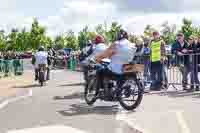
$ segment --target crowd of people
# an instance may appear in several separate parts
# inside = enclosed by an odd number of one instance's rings
[[[1,77],[4,76],[6,77],[13,72],[14,72],[14,75],[21,75],[23,72],[23,65],[20,59],[21,59],[20,53],[19,55],[17,52],[13,52],[9,51],[7,52],[0,52],[0,69]]]
[[[0,52],[0,59],[8,60],[15,59],[20,59],[21,57],[17,52],[13,52],[9,51],[7,52]]]
[[[199,82],[198,73],[200,61],[200,37],[191,36],[186,40],[183,33],[178,33],[176,39],[172,45],[171,46],[170,52],[167,52],[166,47],[167,44],[161,39],[159,32],[153,32],[153,39],[149,40],[144,40],[140,46],[138,46],[138,53],[136,57],[136,60],[140,60],[136,63],[140,62],[144,63],[144,73],[145,81],[151,81],[151,85],[150,89],[158,91],[162,89],[162,88],[166,88],[168,84],[168,81],[167,68],[176,66],[179,70],[182,76],[182,86],[184,90],[192,91],[194,90],[199,91]],[[188,81],[188,79],[189,73],[190,75],[190,85]],[[176,79],[178,80],[178,76],[174,73],[177,77]]]
[[[187,78],[189,73],[190,73],[191,83],[189,90],[194,90],[194,89],[198,91],[199,89],[198,69],[198,64],[200,64],[200,55],[199,57],[200,49],[200,37],[190,36],[187,41],[184,38],[184,34],[180,33],[177,36],[177,41],[173,44],[172,49],[172,54],[175,54],[176,56],[176,62],[179,66],[180,72],[181,72],[183,77],[182,81],[183,89],[186,90],[187,90],[188,78]]]

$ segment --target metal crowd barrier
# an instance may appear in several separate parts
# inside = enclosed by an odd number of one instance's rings
[[[199,74],[200,70],[200,54],[183,54],[181,55],[169,54],[165,56],[165,60],[162,61],[162,67],[163,67],[161,75],[162,75],[162,81],[167,84],[167,88],[166,89],[171,86],[175,89],[178,90],[184,86],[184,85],[189,87],[194,86],[200,86],[200,80],[199,82],[200,76]],[[143,75],[144,79],[143,79],[145,83],[151,83],[151,61],[150,56],[135,56],[134,59],[135,62],[139,64],[144,64],[145,66]]]
[[[0,77],[6,77],[14,75],[22,75],[24,70],[23,65],[23,60],[18,59],[6,60],[0,59]]]

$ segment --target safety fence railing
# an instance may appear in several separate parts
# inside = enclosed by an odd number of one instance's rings
[[[161,78],[163,84],[165,84],[166,89],[171,86],[172,87],[177,90],[181,89],[184,87],[191,87],[195,86],[200,87],[200,83],[199,78],[200,80],[200,73],[199,75],[200,69],[200,54],[189,53],[187,54],[168,54],[163,57],[161,57],[160,64],[161,66],[161,70],[157,69],[154,68],[157,66],[152,65],[151,59],[149,55],[144,55],[146,56],[139,55],[134,57],[134,62],[137,64],[144,64],[144,72],[142,73],[144,82],[146,84],[150,84],[153,82],[152,77],[153,77],[155,78],[155,74],[154,76],[152,76],[152,71],[153,67],[154,71],[159,71],[159,75],[156,75],[156,79],[159,77]],[[78,69],[79,65],[79,60],[77,56],[71,56],[66,59],[66,68],[73,71]]]
[[[156,67],[152,62],[150,56],[136,56],[134,57],[134,61],[138,64],[144,64],[144,71],[143,75],[145,83],[151,83],[152,81],[152,74],[155,74],[151,71],[159,71],[159,74],[161,75],[157,75],[156,80],[159,76],[161,78],[162,82],[162,83],[166,84],[167,88],[170,86],[171,86],[178,90],[178,89],[188,87],[193,88],[194,86],[199,87],[200,85],[200,80],[199,82],[200,77],[200,73],[199,75],[200,69],[200,54],[188,53],[190,54],[183,54],[179,53],[181,54],[169,54],[164,57],[161,58],[160,63],[157,64],[161,66],[161,72],[158,68],[157,70],[154,68],[152,67]]]
[[[0,59],[0,77],[3,78],[1,77],[6,77],[14,75],[22,75],[24,70],[23,65],[23,60],[17,59],[8,60]]]

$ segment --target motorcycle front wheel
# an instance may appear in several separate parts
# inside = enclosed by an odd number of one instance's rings
[[[85,87],[84,98],[86,102],[88,105],[92,105],[96,102],[98,93],[97,88],[97,81],[96,77],[92,77],[88,78],[88,79],[85,85]]]
[[[129,110],[133,110],[137,108],[140,104],[143,98],[144,88],[144,87],[141,81],[140,81],[136,79],[134,79],[126,81],[122,88],[122,89],[119,100],[120,105],[125,109],[131,111]]]

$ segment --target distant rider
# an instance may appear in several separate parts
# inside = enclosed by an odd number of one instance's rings
[[[39,70],[39,65],[41,64],[45,64],[47,67],[47,69],[50,69],[48,68],[49,60],[48,52],[46,52],[44,47],[42,45],[38,50],[34,56],[32,60],[32,63],[35,67],[35,80],[38,80],[38,70],[39,72],[38,68]],[[50,71],[48,70],[47,71],[47,75],[46,79],[49,80],[49,75]]]

